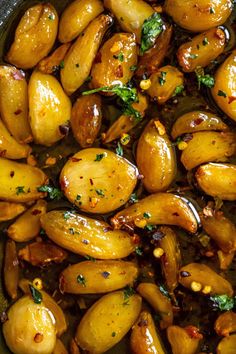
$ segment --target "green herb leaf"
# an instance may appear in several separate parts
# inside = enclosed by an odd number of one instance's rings
[[[216,296],[211,296],[210,299],[213,302],[213,306],[221,311],[228,311],[233,309],[235,304],[235,298],[230,297],[227,295],[214,295]]]
[[[218,90],[218,96],[221,96],[225,98],[227,97],[227,95],[224,91],[220,90]]]
[[[214,77],[212,77],[212,76],[208,74],[204,75],[201,75],[196,72],[199,88],[200,88],[201,83],[202,84],[207,87],[209,88],[213,88],[215,83]]]
[[[34,303],[39,304],[41,304],[42,300],[42,295],[35,287],[30,284],[29,287],[31,295],[33,299]]]
[[[182,93],[184,89],[184,85],[180,85],[176,87],[173,95],[174,96],[178,95]]]
[[[136,122],[138,122],[142,120],[142,115],[135,109],[130,105],[125,108],[124,109],[123,111],[124,115],[129,116],[134,118]]]
[[[62,70],[64,67],[64,61],[62,60],[59,65]]]
[[[137,193],[132,193],[130,197],[130,201],[133,203],[137,203],[138,201]]]
[[[154,225],[149,224],[145,226],[145,229],[149,230],[147,231],[152,231],[157,227]]]
[[[116,336],[116,332],[112,332],[111,336],[114,337]]]
[[[144,212],[143,215],[144,218],[149,219],[151,218],[151,214],[148,212]]]
[[[19,186],[17,187],[16,188],[16,195],[23,194],[21,193],[26,193],[24,190],[25,187],[23,186]]]
[[[85,257],[86,259],[91,261],[96,262],[96,259],[94,257],[87,255]]]
[[[55,15],[51,14],[47,17],[51,20],[54,20],[54,16]]]
[[[189,58],[194,59],[196,59],[198,56],[198,54],[189,54]]]
[[[209,44],[209,42],[207,38],[208,37],[205,37],[202,42],[203,45],[205,46]]]
[[[143,251],[142,247],[137,247],[135,248],[135,252],[138,256],[142,256],[143,255]]]
[[[52,186],[48,185],[44,185],[40,187],[38,187],[38,191],[41,192],[47,192],[50,200],[60,200],[63,196],[63,194],[61,190]]]
[[[65,220],[66,220],[70,219],[73,215],[74,214],[70,211],[67,211],[63,213],[63,216]]]
[[[114,58],[120,60],[118,61],[122,62],[124,61],[124,57],[123,53],[119,53],[118,55],[113,55]]]
[[[105,153],[100,153],[102,154],[97,154],[95,160],[93,161],[100,161],[106,156]]]
[[[119,143],[121,142],[118,142],[116,150],[116,154],[122,157],[123,155],[123,149],[121,144]]]
[[[86,281],[83,275],[81,274],[80,273],[77,277],[77,282],[82,285],[84,286],[82,287],[86,287]]]
[[[142,55],[153,46],[155,42],[157,37],[159,36],[163,29],[163,21],[160,15],[161,14],[159,14],[155,12],[149,18],[145,20],[142,26],[141,35],[141,44],[140,51],[141,55]]]
[[[165,83],[166,81],[166,78],[167,72],[165,72],[161,71],[160,74],[161,75],[158,79],[159,82],[162,87]]]
[[[210,14],[214,14],[215,12],[215,11],[211,6],[210,10]]]
[[[170,299],[170,296],[168,292],[164,286],[165,285],[159,285],[159,289],[161,293],[165,296]]]
[[[137,67],[137,65],[134,65],[130,66],[130,71],[136,71]]]
[[[124,290],[124,300],[128,300],[129,298],[135,294],[135,292],[133,288],[129,286],[127,286]]]
[[[98,195],[104,197],[105,195],[102,189],[97,189],[95,190]]]

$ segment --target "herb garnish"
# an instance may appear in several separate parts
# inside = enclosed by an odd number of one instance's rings
[[[47,192],[50,200],[60,200],[63,196],[63,194],[61,190],[55,187],[48,185],[44,185],[40,187],[39,186],[37,190],[40,192]]]
[[[26,193],[24,190],[25,187],[23,186],[19,186],[17,187],[16,188],[16,195],[18,195],[22,193]]]
[[[34,286],[30,284],[29,287],[31,295],[33,299],[34,303],[39,304],[41,304],[42,300],[42,296],[41,292],[38,291]]]
[[[138,201],[138,198],[137,193],[132,193],[130,197],[130,202],[135,203],[139,202]]]
[[[106,196],[105,195],[102,189],[97,189],[95,190],[97,194],[98,195],[102,197]]]
[[[224,91],[220,90],[218,90],[218,96],[221,96],[225,98],[227,97],[227,95]]]
[[[165,72],[161,71],[160,74],[161,75],[158,79],[159,82],[162,87],[165,83],[166,81],[166,78],[167,72]]]
[[[184,85],[180,85],[176,87],[174,92],[173,96],[175,96],[182,93],[184,89]]]
[[[161,14],[159,14],[155,12],[150,17],[145,20],[142,26],[141,35],[141,41],[140,54],[142,55],[153,46],[155,42],[157,37],[159,36],[163,29],[163,21],[160,15]]]
[[[205,46],[209,44],[209,42],[207,38],[208,37],[205,37],[202,42],[203,45]]]
[[[100,153],[102,154],[97,154],[95,160],[93,161],[100,161],[106,156],[105,153]]]
[[[62,60],[59,65],[59,66],[62,70],[64,67],[64,61]]]
[[[83,275],[81,274],[80,273],[77,277],[77,282],[82,285],[84,286],[82,287],[86,287],[86,281]]]
[[[135,248],[135,252],[138,256],[142,256],[143,255],[143,251],[142,247],[137,247]]]
[[[129,298],[135,294],[135,292],[133,288],[129,286],[127,286],[124,290],[124,301],[123,305],[128,305],[129,303]]]
[[[123,149],[121,144],[119,143],[121,142],[118,142],[116,150],[116,154],[122,157],[123,155]]]
[[[151,218],[151,214],[148,212],[144,212],[143,215],[144,218],[149,219]]]
[[[123,53],[119,53],[118,55],[113,55],[113,58],[117,59],[121,62],[125,61],[124,60],[124,56]]]
[[[220,310],[221,311],[228,311],[233,309],[236,304],[236,297],[233,298],[228,296],[229,295],[213,295],[215,296],[211,296],[210,299],[213,303],[213,307]]]

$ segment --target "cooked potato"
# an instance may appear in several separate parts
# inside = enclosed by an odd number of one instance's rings
[[[141,297],[135,294],[127,298],[125,291],[119,291],[105,295],[93,304],[83,317],[77,329],[75,339],[78,344],[83,350],[87,350],[92,354],[97,354],[106,352],[108,350],[121,340],[130,329],[138,317],[141,309]],[[124,302],[128,304],[128,306],[124,306]]]
[[[9,132],[1,120],[0,121],[0,156],[5,157],[9,159],[20,159],[25,158],[29,155],[31,151],[31,147],[29,145],[25,144],[21,144],[17,142]]]
[[[44,303],[38,304],[34,302],[31,296],[27,295],[21,298],[11,306],[8,312],[8,320],[2,325],[4,337],[9,348],[15,354],[51,354],[55,346],[56,340],[55,320],[51,312],[45,307]]]
[[[234,334],[222,339],[218,345],[217,347],[216,354],[233,354],[235,353],[236,343],[236,334]]]
[[[43,200],[38,200],[36,204],[29,209],[23,214],[12,224],[8,227],[7,232],[8,236],[12,239],[17,242],[25,242],[31,240],[37,236],[38,236],[41,227],[40,222],[40,216],[46,213],[47,202]]]
[[[62,14],[59,25],[59,33],[58,35],[60,42],[64,43],[69,42],[76,38],[88,25],[92,20],[96,18],[99,14],[103,12],[104,8],[103,7],[102,1],[98,0],[76,0],[69,4],[66,8]]]
[[[201,32],[209,29],[216,26],[224,23],[229,16],[233,8],[233,3],[229,0],[224,0],[220,1],[216,0],[189,0],[185,1],[181,0],[166,0],[165,2],[164,9],[173,19],[178,25],[185,29],[189,30],[193,32]]]
[[[68,255],[66,251],[55,245],[48,242],[38,241],[36,241],[25,246],[24,248],[20,249],[19,253],[18,254],[20,259],[26,261],[30,263],[34,266],[45,266],[50,264],[51,263],[60,263],[64,261],[67,257]]]
[[[12,66],[1,65],[0,68],[0,113],[1,117],[5,124],[7,128],[14,138],[20,143],[27,143],[32,141],[32,135],[28,118],[28,100],[27,83],[23,72]]]
[[[158,104],[163,104],[175,94],[175,91],[177,87],[182,86],[184,82],[184,78],[182,73],[176,68],[172,66],[168,65],[161,68],[150,76],[151,84],[150,88],[147,91],[151,98],[155,100]]]
[[[221,211],[215,211],[213,215],[206,215],[203,213],[199,213],[201,220],[202,225],[207,234],[215,241],[219,248],[225,252],[225,253],[232,252],[236,251],[236,226],[232,223],[230,219],[226,218]]]
[[[222,121],[220,117],[212,113],[204,111],[193,111],[185,114],[179,117],[175,122],[172,128],[171,135],[174,140],[178,137],[184,134],[189,133],[193,133],[199,131],[226,131],[230,128]]]
[[[236,200],[236,188],[235,190],[236,182],[236,165],[230,164],[222,164],[210,163],[212,164],[207,164],[199,167],[195,175],[197,182],[199,186],[205,193],[214,197],[217,197],[224,200]]]
[[[159,68],[167,53],[172,35],[173,31],[173,27],[171,26],[165,26],[162,33],[160,34],[156,40],[155,44],[139,58],[138,67],[136,71],[135,72],[135,76],[140,77],[138,78],[143,78],[144,74],[148,76],[156,72]]]
[[[12,299],[16,299],[17,297],[17,292],[19,277],[19,264],[17,254],[16,245],[14,241],[8,239],[6,243],[4,259],[4,282],[7,293]]]
[[[203,68],[210,64],[210,62],[216,59],[219,55],[223,53],[225,46],[226,42],[226,38],[225,33],[221,28],[216,27],[198,35],[192,38],[192,40],[181,45],[177,52],[177,56],[179,64],[184,72],[193,72],[198,66]]]
[[[141,135],[138,142],[136,156],[137,166],[140,173],[144,176],[143,183],[149,193],[153,193],[167,190],[175,178],[177,169],[175,151],[173,146],[170,141],[168,136],[165,131],[165,128],[159,120],[150,120]]]
[[[131,33],[135,33],[138,43],[140,43],[142,26],[145,20],[151,16],[154,12],[153,8],[144,1],[142,0],[129,0],[127,3],[127,0],[104,0],[104,6],[110,10],[114,14],[122,29],[123,30]]]
[[[7,221],[12,219],[23,213],[26,209],[26,208],[23,204],[17,203],[1,202],[0,200],[0,222]]]
[[[41,219],[42,226],[45,230],[48,237],[54,242],[60,246],[75,253],[83,256],[87,255],[99,259],[117,259],[126,257],[135,250],[136,246],[133,239],[126,232],[118,230],[113,231],[107,223],[69,212],[57,211],[54,210],[42,216]]]
[[[114,85],[118,83],[125,84],[130,80],[133,75],[133,71],[130,70],[133,66],[137,64],[137,48],[135,40],[135,35],[126,33],[115,33],[111,38],[106,41],[98,53],[92,68],[91,75],[92,76],[91,85],[93,88],[97,88],[105,86],[110,86]]]
[[[29,165],[8,160],[0,157],[0,182],[1,186],[0,193],[0,199],[9,201],[14,202],[26,202],[36,200],[44,197],[46,194],[38,191],[38,188],[47,183],[48,179],[44,172],[38,168]]]
[[[236,121],[236,99],[235,95],[236,81],[235,73],[236,69],[236,51],[233,51],[226,59],[217,70],[215,76],[215,84],[211,91],[213,97],[215,101],[222,111],[228,115],[231,118]]]
[[[63,66],[64,66],[61,70],[61,81],[64,88],[67,94],[70,95],[78,89],[86,80],[89,75],[92,65],[102,41],[104,35],[107,30],[113,21],[111,16],[102,14],[92,21],[85,30],[84,33],[79,36],[66,55],[64,61]]]
[[[161,329],[165,329],[173,323],[173,311],[171,302],[169,298],[162,294],[162,293],[157,285],[152,283],[140,283],[137,288],[138,293],[150,304],[155,311],[161,318],[160,323],[160,327]]]
[[[7,61],[16,66],[23,69],[28,69],[33,67],[44,57],[49,53],[53,46],[57,35],[58,25],[58,16],[56,10],[51,4],[47,3],[48,4],[38,4],[30,8],[25,12],[16,29],[14,41],[6,57]]]
[[[59,338],[58,340],[57,338],[56,343],[54,350],[52,354],[68,354],[68,352],[63,343]]]
[[[122,114],[109,128],[107,132],[104,135],[103,143],[108,143],[112,141],[121,137],[122,135],[127,133],[137,125],[140,121],[134,117],[123,114]],[[143,94],[138,93],[138,102],[134,102],[131,106],[140,113],[142,119],[148,106],[148,101],[146,97],[147,96],[141,95]]]
[[[52,54],[47,57],[43,59],[39,62],[38,67],[39,71],[46,74],[50,74],[54,73],[56,69],[60,67],[60,65],[62,65],[65,56],[69,49],[71,45],[71,43],[65,43],[56,49]]]
[[[227,161],[228,157],[232,156],[236,150],[236,134],[228,132],[223,132],[205,131],[203,132],[197,132],[192,134],[191,138],[192,139],[188,141],[187,146],[183,151],[181,155],[181,161],[184,166],[188,171],[194,168],[203,163],[209,162],[220,161]]]
[[[102,106],[101,97],[95,93],[91,95],[85,96],[80,96],[74,104],[72,109],[71,120],[71,127],[75,138],[82,148],[84,148],[92,146],[100,130],[102,121]]]
[[[205,295],[221,295],[225,294],[229,296],[233,296],[233,289],[231,284],[225,279],[219,275],[214,271],[210,268],[204,264],[196,263],[192,263],[185,266],[180,269],[180,273],[179,280],[180,284],[195,292],[200,292]]]
[[[161,258],[161,267],[166,281],[167,287],[172,295],[178,284],[178,276],[179,270],[181,263],[181,259],[180,246],[176,234],[171,228],[167,227],[162,227],[158,230],[164,235],[158,242],[158,246],[165,252]]]
[[[135,187],[138,173],[136,167],[127,160],[108,150],[97,148],[91,148],[82,150],[77,153],[66,163],[61,172],[60,179],[61,188],[68,199],[82,210],[91,213],[108,213],[120,207],[126,203]]]
[[[215,330],[218,336],[226,336],[226,338],[230,334],[236,331],[236,313],[231,311],[227,311],[219,315],[219,316],[215,322],[214,327]]]
[[[30,123],[35,143],[47,146],[51,146],[56,142],[64,137],[64,130],[59,128],[68,125],[71,115],[71,102],[64,92],[59,82],[52,75],[44,74],[39,71],[34,71],[29,82],[29,105]]]
[[[141,227],[145,227],[147,225],[159,224],[174,225],[181,227],[190,232],[195,233],[198,228],[198,217],[195,210],[194,212],[192,206],[190,209],[189,203],[186,199],[170,193],[157,193],[144,198],[136,203],[117,213],[111,220],[116,229],[125,224]]]
[[[154,354],[156,353],[161,354],[165,354],[166,352],[161,341],[160,336],[157,332],[154,322],[150,313],[146,311],[142,311],[136,323],[132,328],[131,337],[131,350],[133,354],[143,354],[150,353]]]
[[[76,294],[104,293],[117,290],[133,283],[138,275],[138,268],[134,263],[130,262],[111,260],[105,261],[85,261],[70,266],[63,270],[60,277],[60,289],[64,294],[64,292]]]
[[[172,352],[174,354],[195,354],[197,351],[199,344],[200,340],[204,337],[199,333],[199,329],[193,326],[189,326],[184,328],[182,328],[178,326],[170,326],[167,330],[167,335],[169,343],[170,341]]]

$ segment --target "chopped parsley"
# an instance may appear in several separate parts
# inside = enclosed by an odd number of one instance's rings
[[[178,95],[182,93],[184,89],[184,85],[180,85],[176,87],[173,95],[174,96]]]
[[[138,256],[142,256],[143,255],[143,251],[142,247],[137,247],[135,248],[135,252]]]
[[[119,143],[121,142],[118,142],[116,150],[116,154],[122,157],[123,155],[123,149],[121,144]]]
[[[221,311],[228,311],[233,309],[235,305],[236,299],[228,296],[229,295],[213,295],[215,296],[211,296],[210,299],[213,303],[213,307],[220,310]]]
[[[208,37],[205,37],[202,42],[203,45],[205,46],[209,44],[209,42],[207,38]]]
[[[212,76],[208,74],[204,75],[199,75],[201,74],[196,73],[199,87],[200,89],[201,84],[209,88],[213,88],[215,84],[214,76],[213,78]]]
[[[64,67],[64,61],[62,60],[59,65],[59,66],[62,70]]]
[[[38,187],[38,191],[41,192],[47,192],[50,200],[60,200],[63,196],[63,194],[61,190],[52,186],[48,185],[44,185],[40,187]]]
[[[165,285],[159,285],[159,289],[161,293],[165,296],[170,299],[170,296],[168,292],[164,286]]]
[[[227,95],[224,91],[220,90],[218,90],[218,96],[221,96],[225,98],[227,97]]]
[[[105,153],[100,153],[102,154],[97,154],[95,160],[93,161],[100,161],[106,156]]]
[[[140,51],[141,55],[142,55],[153,46],[155,42],[157,37],[159,36],[162,31],[164,26],[163,21],[160,15],[161,14],[159,14],[155,12],[150,17],[145,20],[142,26],[141,35],[141,44]]]
[[[112,332],[111,336],[114,337],[116,336],[116,332]]]
[[[77,277],[77,282],[82,285],[84,286],[82,287],[86,287],[86,281],[83,275],[81,274],[80,273]]]
[[[196,59],[198,56],[198,54],[189,54],[189,58],[194,59]]]
[[[124,60],[124,56],[123,53],[119,53],[118,55],[113,55],[113,58],[117,59],[121,62],[125,61]]]
[[[149,219],[151,218],[151,214],[148,212],[144,212],[143,215],[144,218]]]
[[[69,211],[67,211],[63,213],[63,216],[65,220],[66,220],[70,219],[73,213]]]
[[[146,228],[148,231],[152,231],[157,227],[155,225],[149,224],[145,226],[145,230]]]
[[[51,13],[48,17],[49,20],[54,20],[54,15],[52,14]]]
[[[38,291],[34,286],[30,284],[29,287],[31,295],[33,299],[34,303],[39,304],[41,304],[42,300],[42,296],[41,292]]]
[[[129,298],[135,294],[135,292],[133,288],[129,286],[127,286],[124,290],[124,299],[125,301],[129,300]]]
[[[105,195],[102,189],[97,189],[95,190],[97,194],[98,195],[102,197],[106,196]]]
[[[130,71],[136,71],[137,67],[137,65],[134,65],[130,66]]]
[[[138,201],[138,198],[137,193],[132,193],[130,197],[130,202],[135,203],[139,202]]]
[[[215,10],[211,7],[209,11],[211,13],[209,14],[214,14],[215,12]]]
[[[166,81],[166,78],[167,72],[161,71],[160,74],[161,75],[158,79],[159,82],[162,87],[165,83]]]
[[[22,186],[18,186],[17,188],[16,186],[16,195],[23,194],[21,193],[26,193],[24,189],[26,187]]]
[[[85,259],[95,262],[96,262],[96,259],[94,257],[87,255],[86,254]]]

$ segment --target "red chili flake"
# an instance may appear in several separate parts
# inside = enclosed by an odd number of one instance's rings
[[[199,329],[196,327],[191,325],[186,327],[185,326],[185,330],[190,337],[196,339],[202,339],[203,337],[201,333],[199,333]]]
[[[12,73],[13,78],[16,80],[23,80],[25,77],[25,73],[21,70],[17,70],[16,72]]]
[[[34,209],[31,213],[32,215],[36,215],[41,214],[41,211],[37,209]]]
[[[204,120],[203,118],[198,118],[194,120],[191,125],[193,127],[200,125]]]
[[[230,104],[234,101],[236,100],[236,97],[232,96],[228,97],[228,104]]]
[[[68,135],[70,128],[68,125],[64,124],[62,125],[60,125],[59,128],[60,133],[65,136]]]
[[[4,151],[0,151],[0,157],[5,157],[7,150],[2,150]]]
[[[99,63],[103,62],[102,61],[102,56],[101,52],[98,52],[94,60],[94,64]]]
[[[73,162],[78,162],[82,160],[81,158],[70,157],[69,160]]]
[[[10,177],[12,178],[14,176],[15,172],[13,171],[10,172]]]
[[[115,74],[117,78],[122,78],[123,76],[123,69],[122,65],[118,65],[118,66],[115,71]]]
[[[22,113],[22,110],[20,109],[17,110],[13,113],[16,115],[20,115],[18,114]]]
[[[93,181],[90,177],[90,184],[93,185],[94,185]]]

